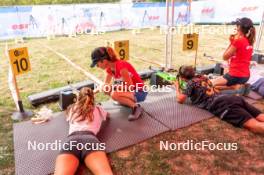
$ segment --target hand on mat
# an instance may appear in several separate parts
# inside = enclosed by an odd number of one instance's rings
[[[52,110],[49,109],[45,106],[41,108],[40,111],[39,110],[36,114],[36,117],[31,118],[31,121],[35,124],[39,124],[44,123],[48,121],[49,121],[52,116]]]
[[[31,119],[32,123],[35,124],[41,124],[49,121],[49,118],[45,118],[36,117],[32,118]]]

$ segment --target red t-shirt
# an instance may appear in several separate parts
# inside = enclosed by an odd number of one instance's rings
[[[121,81],[123,81],[121,74],[121,70],[123,69],[127,69],[135,87],[138,87],[138,90],[141,90],[144,85],[144,83],[143,81],[135,69],[131,64],[126,61],[120,60],[119,60],[115,62],[115,70],[112,72],[110,68],[106,70],[107,73],[114,77],[114,79]]]
[[[230,66],[229,73],[231,76],[240,77],[248,77],[250,76],[250,72],[249,68],[253,50],[253,48],[249,43],[248,39],[245,37],[241,37],[235,40],[230,44],[236,48],[236,52],[235,55],[231,57],[230,62]]]

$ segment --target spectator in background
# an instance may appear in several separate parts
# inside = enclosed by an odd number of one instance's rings
[[[217,88],[221,89],[221,86],[231,86],[235,85],[244,84],[249,80],[250,76],[250,63],[252,55],[253,49],[253,45],[255,41],[255,37],[256,33],[255,28],[251,19],[247,18],[240,18],[242,19],[238,19],[232,24],[236,24],[236,28],[237,32],[235,35],[231,35],[230,38],[230,44],[226,50],[223,55],[223,59],[227,61],[229,61],[230,65],[229,66],[229,72],[225,74],[225,75],[214,80],[212,80],[213,85]]]

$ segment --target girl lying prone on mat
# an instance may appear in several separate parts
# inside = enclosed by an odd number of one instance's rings
[[[176,83],[176,91],[177,101],[183,104],[188,96],[193,104],[201,108],[205,109],[212,113],[216,116],[223,120],[232,124],[239,127],[245,127],[253,132],[260,133],[264,134],[264,114],[261,114],[261,111],[249,104],[240,96],[227,95],[221,94],[215,89],[210,80],[206,77],[202,75],[195,75],[194,67],[190,66],[181,66],[179,70],[178,80]],[[184,86],[181,84],[185,84]]]
[[[55,171],[55,175],[74,175],[80,163],[84,163],[94,174],[99,175],[111,175],[112,173],[105,151],[105,144],[101,143],[97,138],[96,135],[99,131],[102,123],[107,117],[107,112],[103,110],[100,106],[96,106],[94,103],[94,97],[93,90],[86,87],[81,89],[80,93],[78,94],[76,103],[70,106],[67,111],[67,121],[69,121],[69,134],[64,143],[61,151],[57,158],[56,162]]]

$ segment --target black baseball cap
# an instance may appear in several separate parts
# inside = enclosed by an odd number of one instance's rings
[[[107,52],[106,47],[100,47],[96,48],[92,51],[91,56],[92,63],[91,63],[90,67],[95,67],[98,62],[102,60],[107,59],[109,57]]]
[[[236,21],[233,21],[232,24],[241,26],[241,27],[245,28],[249,28],[253,27],[253,23],[251,19],[244,17],[242,18],[237,18]]]

